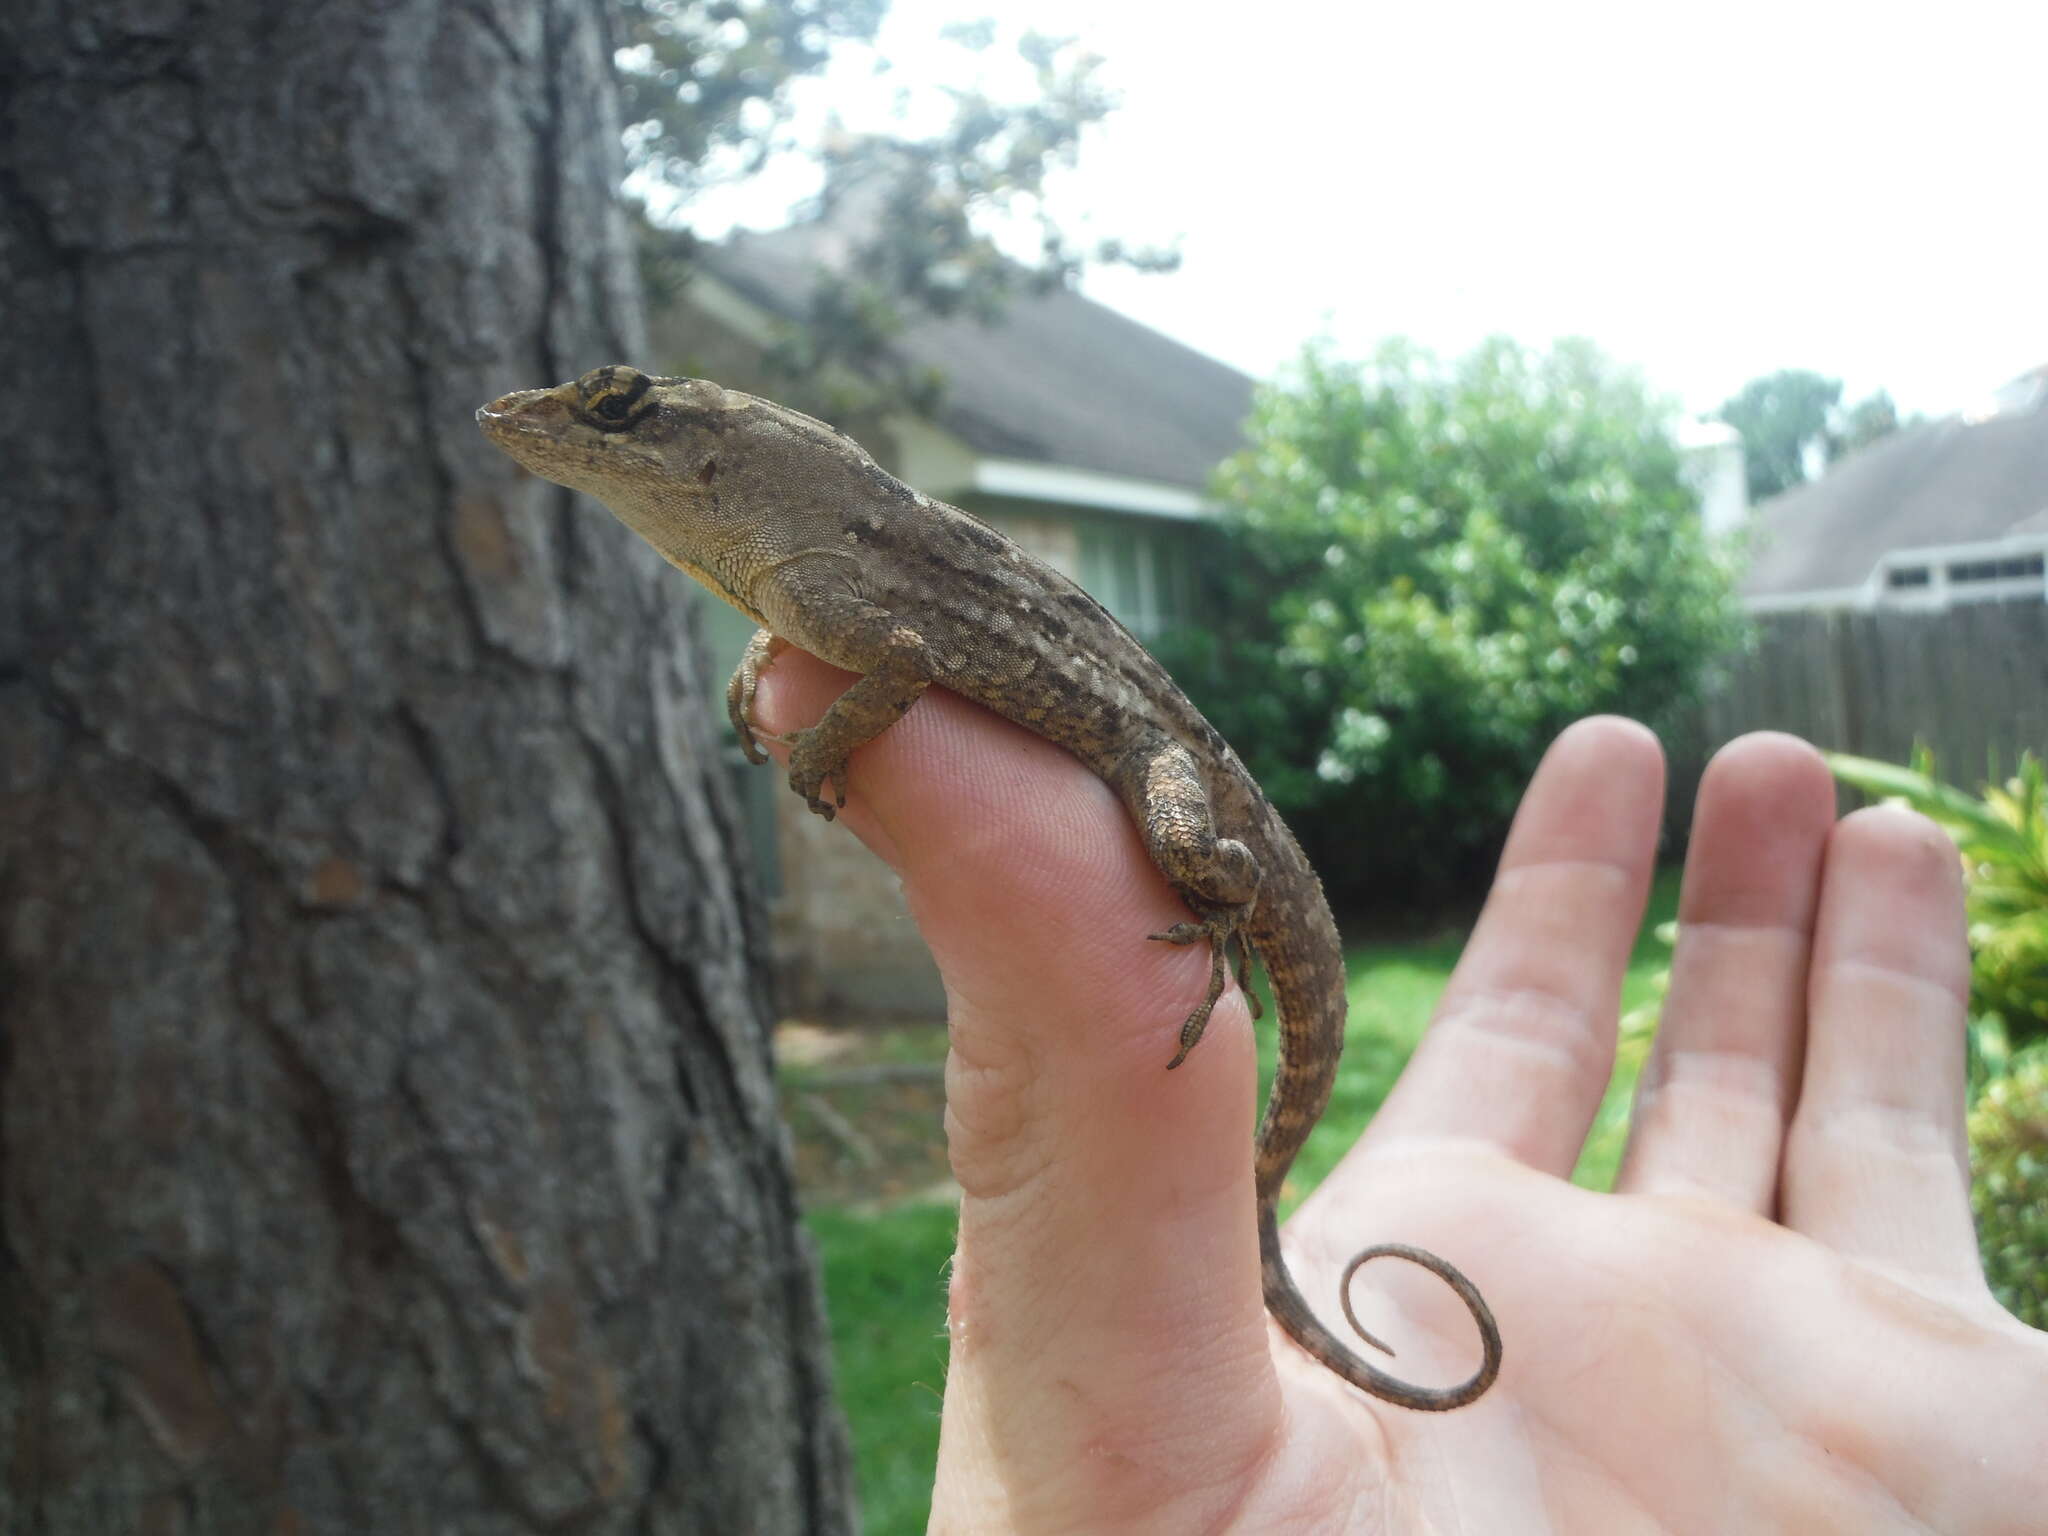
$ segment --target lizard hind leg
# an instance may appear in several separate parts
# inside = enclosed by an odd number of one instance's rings
[[[1207,940],[1212,954],[1206,994],[1184,1021],[1170,1069],[1179,1065],[1199,1041],[1233,970],[1231,944],[1239,944],[1234,971],[1245,980],[1250,956],[1239,931],[1256,904],[1262,873],[1258,859],[1243,840],[1219,835],[1202,775],[1192,755],[1178,742],[1158,735],[1146,741],[1126,758],[1112,778],[1132,811],[1152,861],[1197,915],[1197,921],[1179,923],[1152,938],[1184,946]]]

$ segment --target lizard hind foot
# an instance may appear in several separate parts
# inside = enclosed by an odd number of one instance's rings
[[[1211,966],[1205,995],[1180,1027],[1178,1048],[1166,1068],[1172,1070],[1180,1065],[1202,1038],[1216,1003],[1220,998],[1231,973],[1228,961],[1231,942],[1236,938],[1236,918],[1219,914],[1198,922],[1181,922],[1162,933],[1148,935],[1148,939],[1179,945],[1187,945],[1207,939],[1211,947]],[[1247,988],[1246,996],[1256,1018],[1258,1004]]]

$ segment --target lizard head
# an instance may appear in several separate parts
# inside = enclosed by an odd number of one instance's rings
[[[625,365],[603,366],[558,387],[511,392],[477,410],[478,425],[495,444],[536,475],[597,497],[622,514],[658,487],[670,497],[687,496],[692,483],[707,485],[716,477],[718,446],[737,414],[757,401],[704,380],[657,378]]]
[[[490,440],[535,475],[596,497],[673,563],[749,614],[760,617],[747,594],[757,576],[805,532],[800,523],[770,514],[821,464],[867,458],[825,423],[706,380],[651,376],[626,365],[603,366],[554,388],[511,392],[477,410],[477,422]],[[827,439],[838,455],[819,455],[816,444]]]

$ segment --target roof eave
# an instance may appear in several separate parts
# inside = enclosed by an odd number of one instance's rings
[[[972,471],[970,489],[985,495],[1085,507],[1174,520],[1198,520],[1214,512],[1215,505],[1198,492],[1187,487],[1117,475],[1070,466],[1008,458],[976,456]]]

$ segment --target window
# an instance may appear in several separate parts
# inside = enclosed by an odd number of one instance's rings
[[[1187,556],[1179,527],[1150,525],[1132,520],[1083,524],[1080,533],[1080,583],[1142,640],[1151,640],[1187,615]]]
[[[1946,574],[1949,581],[1958,583],[2039,578],[2044,575],[2044,556],[2032,555],[1956,562],[1948,565]]]
[[[2035,538],[1897,550],[1888,558],[1901,562],[1881,566],[1882,601],[1910,609],[1943,608],[1953,605],[2013,601],[2041,601],[2048,596],[2048,556]],[[1916,557],[1926,563],[1903,563]]]

